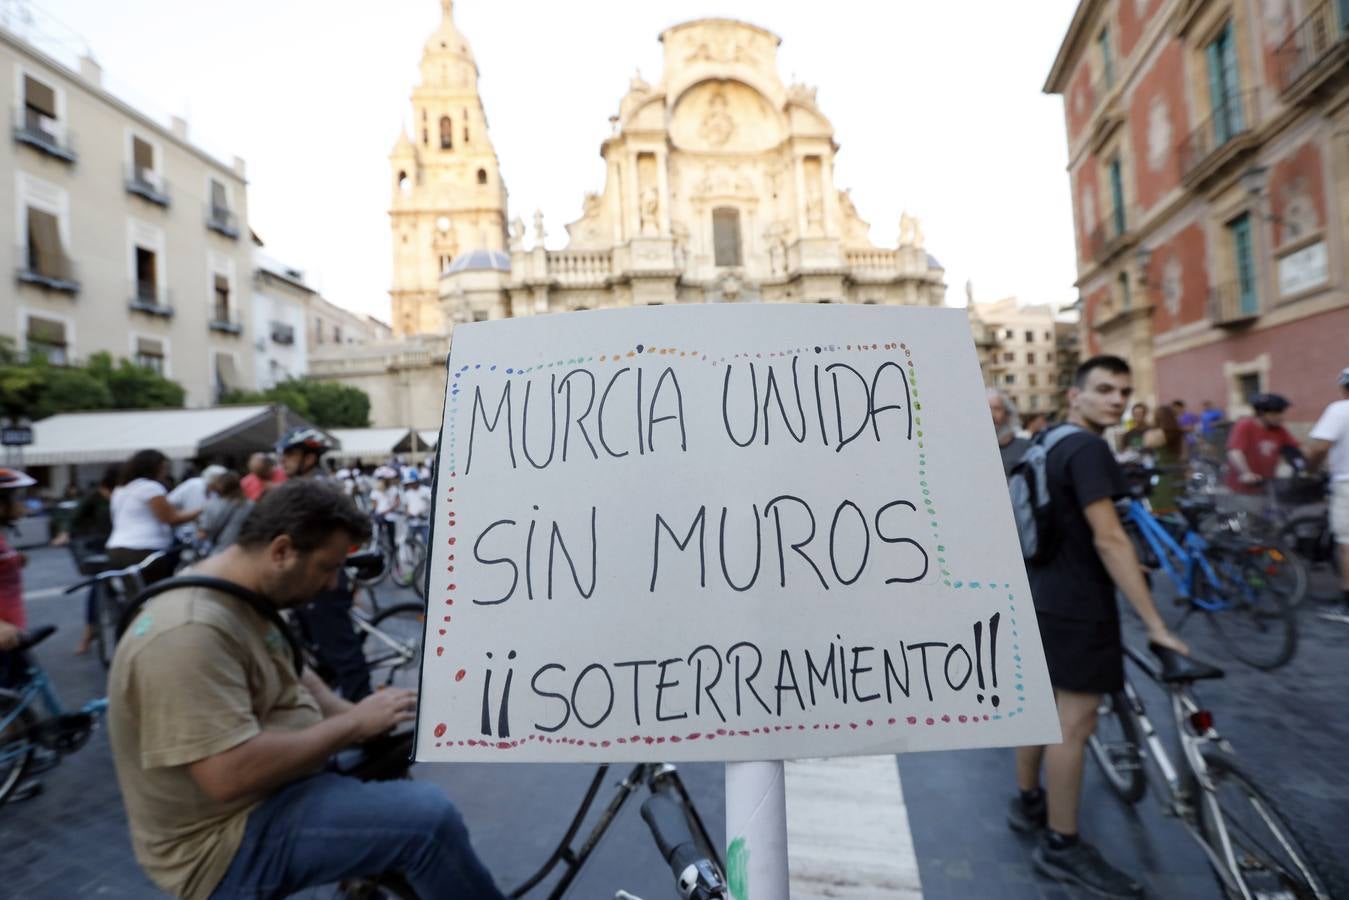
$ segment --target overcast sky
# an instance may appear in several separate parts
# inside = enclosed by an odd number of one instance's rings
[[[636,68],[654,84],[661,71],[660,31],[675,23],[706,15],[741,18],[779,34],[781,76],[818,86],[818,104],[834,125],[838,144],[836,184],[848,188],[877,245],[894,245],[901,210],[921,218],[928,248],[945,266],[950,305],[965,305],[965,280],[972,279],[979,302],[1015,295],[1025,302],[1066,304],[1075,300],[1073,244],[1062,101],[1040,91],[1078,0],[889,0],[736,0],[636,3],[626,0],[458,0],[454,16],[478,58],[481,91],[514,216],[544,211],[551,248],[564,245],[563,225],[578,216],[584,192],[603,188],[599,145]],[[440,18],[440,0],[234,0],[227,4],[154,0],[27,0],[40,29],[76,53],[82,39],[103,67],[108,87],[158,118],[185,113],[194,138],[219,155],[239,155],[248,162],[250,223],[273,255],[305,271],[332,301],[387,319],[390,264],[388,153],[409,110],[422,46]]]

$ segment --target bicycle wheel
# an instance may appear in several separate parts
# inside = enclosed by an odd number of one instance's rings
[[[1329,900],[1334,897],[1349,897],[1349,884],[1342,873],[1329,865],[1335,858],[1315,836],[1309,825],[1293,826],[1290,820],[1241,768],[1232,756],[1212,747],[1201,751],[1214,790],[1199,789],[1195,795],[1200,833],[1216,854],[1227,861],[1230,876],[1254,898],[1295,898],[1299,900]],[[1229,899],[1243,897],[1219,875],[1219,887]]]
[[[424,550],[419,541],[410,535],[400,542],[394,552],[390,563],[392,580],[401,587],[409,587],[413,585]]]
[[[1095,732],[1088,740],[1088,747],[1110,786],[1120,798],[1129,803],[1137,803],[1145,795],[1146,783],[1141,757],[1137,726],[1126,696],[1121,692],[1102,696]]]
[[[423,636],[427,609],[421,603],[405,603],[393,606],[381,612],[362,629],[365,633],[363,644],[367,665],[370,669],[372,689],[391,686],[413,689],[418,687],[421,665]]]
[[[1210,559],[1219,580],[1219,596],[1227,604],[1225,608],[1206,611],[1208,621],[1228,651],[1239,660],[1261,670],[1271,670],[1286,664],[1296,652],[1297,638],[1296,614],[1285,595],[1277,589],[1261,561],[1261,554],[1248,552],[1246,548],[1215,548]]]
[[[2,804],[22,781],[32,758],[34,747],[29,736],[37,725],[37,718],[31,708],[24,708],[0,734],[0,804]],[[8,690],[0,690],[0,722],[7,721],[19,708],[21,700],[20,695]]]
[[[420,556],[416,567],[413,574],[411,586],[419,598],[425,603],[427,598],[427,584],[426,580],[427,558],[427,554],[424,546],[422,546]]]

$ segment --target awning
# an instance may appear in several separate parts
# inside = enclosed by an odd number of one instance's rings
[[[417,433],[423,449],[435,448],[438,444],[440,437],[440,432],[436,431],[418,431]]]
[[[413,452],[412,433],[408,428],[388,428],[340,429],[332,429],[328,432],[341,443],[341,449],[328,454],[333,458],[346,461],[384,462],[391,454],[405,454]]]
[[[229,455],[241,457],[258,450],[271,450],[282,433],[290,427],[310,424],[283,405],[228,406],[203,409],[166,409],[70,413],[56,414],[33,424],[34,443],[23,450],[24,466],[122,462],[141,449],[157,449],[174,461]]]

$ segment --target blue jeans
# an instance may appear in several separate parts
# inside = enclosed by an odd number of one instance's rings
[[[326,772],[284,787],[249,814],[244,839],[211,900],[259,900],[285,897],[304,888],[328,884],[355,877],[371,877],[389,871],[399,871],[422,899],[431,900],[504,900],[491,877],[471,847],[467,830],[458,812],[438,786],[418,781],[367,782]]]

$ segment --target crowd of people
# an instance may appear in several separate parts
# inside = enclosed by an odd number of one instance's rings
[[[1159,408],[1151,421],[1145,404],[1128,405],[1133,393],[1128,363],[1112,355],[1087,359],[1076,372],[1065,420],[1033,435],[1019,431],[1016,407],[1004,393],[991,389],[987,397],[1005,473],[1010,479],[1035,441],[1047,446],[1046,469],[1057,547],[1046,559],[1028,560],[1027,570],[1063,737],[1060,745],[1018,748],[1015,767],[1017,790],[1006,819],[1013,830],[1038,836],[1032,862],[1042,874],[1106,898],[1142,897],[1140,882],[1112,865],[1077,833],[1086,743],[1094,731],[1101,697],[1123,690],[1123,652],[1117,595],[1123,596],[1145,627],[1149,644],[1188,655],[1188,646],[1171,632],[1160,615],[1132,543],[1122,525],[1114,503],[1130,494],[1120,463],[1147,462],[1162,473],[1149,501],[1160,510],[1174,507],[1182,486],[1177,477],[1188,457],[1216,444],[1225,416],[1206,402],[1200,415],[1188,414],[1181,400]],[[1250,397],[1251,415],[1234,423],[1222,444],[1227,471],[1225,483],[1237,505],[1263,499],[1264,487],[1285,465],[1310,471],[1325,465],[1330,481],[1329,518],[1340,559],[1342,596],[1339,608],[1325,611],[1325,617],[1349,623],[1349,371],[1347,367],[1335,378],[1342,397],[1328,405],[1311,430],[1305,452],[1282,422],[1289,400],[1275,393]]]
[[[271,896],[356,875],[399,870],[422,896],[502,897],[473,849],[459,813],[439,789],[423,782],[370,783],[329,771],[327,762],[338,750],[393,730],[416,716],[414,691],[371,691],[360,644],[349,617],[353,596],[344,565],[349,552],[399,516],[420,519],[430,512],[429,471],[392,460],[378,466],[338,469],[323,462],[332,445],[321,431],[302,428],[290,431],[271,453],[254,453],[244,474],[213,464],[170,487],[170,461],[158,450],[141,450],[82,497],[68,532],[79,553],[100,546],[112,566],[127,566],[187,544],[195,548],[191,578],[160,582],[118,645],[109,674],[109,733],[137,858],[155,883],[176,896],[199,898]],[[1021,422],[1011,398],[993,389],[987,399],[1005,474],[1013,477],[1036,444],[1042,444],[1055,544],[1026,562],[1063,739],[1058,745],[1017,749],[1009,826],[1037,837],[1032,859],[1039,872],[1106,897],[1140,897],[1139,882],[1114,867],[1077,832],[1085,751],[1102,696],[1124,687],[1119,594],[1140,619],[1152,645],[1187,655],[1189,648],[1164,621],[1114,503],[1129,493],[1120,462],[1142,459],[1171,472],[1218,440],[1225,422],[1209,404],[1193,415],[1178,401],[1155,411],[1133,403],[1130,366],[1118,357],[1097,356],[1078,367],[1063,422]],[[1281,422],[1289,402],[1276,395],[1259,395],[1225,438],[1226,484],[1235,498],[1254,496],[1300,446]],[[1344,614],[1349,612],[1349,367],[1337,376],[1342,399],[1330,404],[1311,431],[1302,458],[1307,468],[1327,467],[1331,480],[1330,519],[1342,561]],[[27,625],[20,576],[26,559],[0,536],[0,652],[14,648]],[[295,616],[321,647],[335,676],[325,685],[303,664],[283,611]],[[24,513],[20,498],[35,482],[22,472],[0,468],[0,524]],[[22,676],[13,654],[0,653],[0,687]],[[1152,493],[1158,507],[1174,504],[1179,485],[1172,481]],[[173,577],[172,557],[146,574],[147,583]]]

